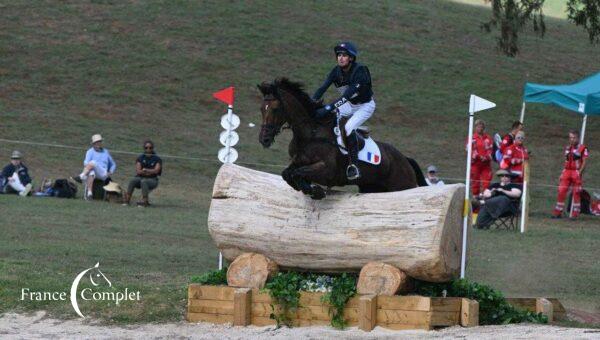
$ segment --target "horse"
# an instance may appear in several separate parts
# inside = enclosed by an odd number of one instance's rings
[[[405,156],[390,144],[380,142],[376,142],[381,152],[381,160],[379,166],[359,161],[360,178],[348,181],[345,170],[349,162],[348,157],[340,152],[334,131],[338,121],[333,115],[320,119],[314,118],[314,111],[323,106],[321,102],[316,102],[304,91],[301,83],[293,82],[286,78],[277,78],[271,83],[267,82],[257,85],[263,97],[261,106],[262,124],[259,135],[259,141],[265,149],[270,147],[282,129],[290,129],[293,134],[288,150],[292,162],[282,173],[283,179],[295,190],[300,191],[314,199],[321,199],[325,197],[325,191],[322,186],[328,187],[352,185],[357,185],[360,193],[371,193],[399,191],[427,185],[422,172],[416,161]]]

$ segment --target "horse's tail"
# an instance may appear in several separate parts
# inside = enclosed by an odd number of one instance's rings
[[[417,178],[418,187],[419,186],[428,186],[427,181],[426,183],[425,178],[420,167],[417,162],[413,159],[408,157],[406,157],[413,169]]]

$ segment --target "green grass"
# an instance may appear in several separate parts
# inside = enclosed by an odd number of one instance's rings
[[[526,32],[521,38],[521,54],[512,60],[496,52],[494,36],[482,32],[478,25],[490,15],[486,8],[442,1],[322,2],[257,2],[97,1],[48,3],[19,1],[0,4],[0,138],[79,146],[78,150],[0,142],[0,160],[6,160],[14,147],[24,152],[36,183],[44,177],[60,178],[79,173],[84,151],[92,134],[102,132],[109,150],[139,151],[144,138],[153,138],[159,154],[181,156],[189,159],[165,157],[164,176],[151,199],[155,206],[145,210],[77,200],[25,199],[0,195],[0,311],[45,309],[58,316],[75,317],[69,303],[26,303],[18,300],[21,287],[65,291],[77,273],[99,261],[105,274],[118,286],[142,290],[142,302],[119,307],[83,305],[83,311],[106,321],[127,322],[181,320],[184,314],[185,286],[191,276],[216,267],[217,252],[205,228],[213,180],[217,170],[219,119],[226,109],[210,96],[216,90],[232,85],[236,86],[236,113],[241,116],[239,163],[278,174],[287,162],[288,131],[278,138],[273,148],[265,150],[257,143],[258,130],[247,123],[260,123],[257,83],[283,75],[304,82],[312,93],[333,65],[332,46],[342,38],[356,41],[373,76],[378,110],[369,122],[377,139],[391,142],[424,166],[435,162],[444,177],[464,178],[464,143],[466,132],[468,95],[474,93],[497,103],[499,108],[481,113],[491,132],[505,132],[519,114],[523,82],[568,83],[598,70],[598,47],[589,46],[586,33],[565,21],[548,17],[546,38],[540,39]],[[557,296],[569,307],[600,311],[598,248],[599,221],[590,217],[556,222],[547,218],[554,202],[567,129],[580,127],[582,117],[558,108],[530,104],[525,121],[528,147],[532,150],[532,211],[530,231],[524,235],[499,232],[473,232],[467,277],[490,284],[514,296]],[[599,188],[600,120],[590,116],[586,139],[592,153],[585,180],[586,187]],[[113,152],[119,167],[115,179],[124,185],[133,172],[134,155]]]

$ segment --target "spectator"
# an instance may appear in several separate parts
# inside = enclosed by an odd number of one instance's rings
[[[507,148],[505,153],[503,154],[503,158],[500,164],[500,168],[508,171],[512,173],[517,175],[517,176],[514,182],[517,183],[523,183],[524,167],[524,162],[529,159],[529,153],[527,149],[523,144],[525,137],[524,131],[519,131],[516,135],[513,144]]]
[[[104,181],[110,177],[116,171],[116,164],[107,149],[103,148],[103,140],[101,134],[96,134],[92,136],[92,147],[87,150],[84,162],[84,170],[78,175],[71,178],[80,183],[85,182],[84,199],[88,200],[92,200],[93,183],[96,178]]]
[[[523,130],[523,125],[524,124],[519,121],[515,121],[512,125],[511,130],[512,131],[504,136],[500,145],[500,152],[504,155],[509,147],[513,144],[515,138],[518,132]]]
[[[478,119],[475,123],[475,132],[473,135],[472,144],[471,167],[471,187],[473,196],[479,195],[483,189],[487,188],[492,179],[492,169],[491,165],[493,146],[493,142],[490,136],[485,133],[485,121]]]
[[[557,202],[551,218],[561,218],[564,207],[564,203],[569,187],[572,187],[573,195],[572,206],[572,218],[578,217],[580,212],[580,200],[582,188],[582,178],[586,163],[589,156],[589,152],[586,146],[579,143],[579,132],[572,129],[569,133],[569,145],[565,148],[564,153],[565,159],[564,168],[559,179],[559,184]]]
[[[433,165],[429,165],[427,169],[427,174],[425,179],[427,184],[430,186],[439,185],[444,185],[444,182],[437,177],[437,167]]]
[[[28,169],[22,161],[22,153],[16,150],[12,152],[10,164],[4,167],[0,176],[0,191],[3,193],[16,193],[23,197],[29,195],[32,188],[32,180],[28,173]]]
[[[144,142],[144,153],[139,156],[136,161],[136,176],[129,182],[128,189],[124,196],[123,205],[129,205],[133,193],[135,188],[141,188],[142,192],[142,201],[138,202],[138,206],[146,207],[150,205],[149,200],[149,193],[157,187],[159,181],[158,177],[162,174],[162,162],[161,158],[157,156],[154,150],[154,145],[152,141],[149,140]]]
[[[479,198],[484,200],[479,204],[481,204],[475,227],[480,229],[489,228],[493,221],[502,215],[508,213],[516,214],[518,212],[522,189],[521,185],[515,183],[511,183],[511,178],[516,176],[506,170],[500,169],[495,174],[500,177],[500,182],[491,184],[483,193]]]

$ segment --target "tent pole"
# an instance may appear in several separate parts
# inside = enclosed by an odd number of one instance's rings
[[[474,107],[470,107],[469,118],[469,124],[467,144],[467,162],[466,171],[465,194],[464,204],[463,211],[463,232],[461,260],[461,278],[465,278],[466,256],[467,239],[468,225],[468,220],[470,217],[470,176],[471,168],[472,146],[473,129],[474,111]]]
[[[584,116],[581,130],[580,137],[580,144],[583,144],[584,142],[585,133],[587,120],[587,114],[585,115]]]
[[[585,133],[587,121],[587,114],[585,114],[583,120],[580,135],[580,144],[583,144],[584,142]],[[570,210],[569,217],[572,217],[573,212],[574,198],[574,189],[573,187],[571,201],[571,205]]]
[[[524,121],[525,112],[526,108],[526,104],[523,100],[522,105],[522,107],[520,117],[520,122],[523,123]]]

